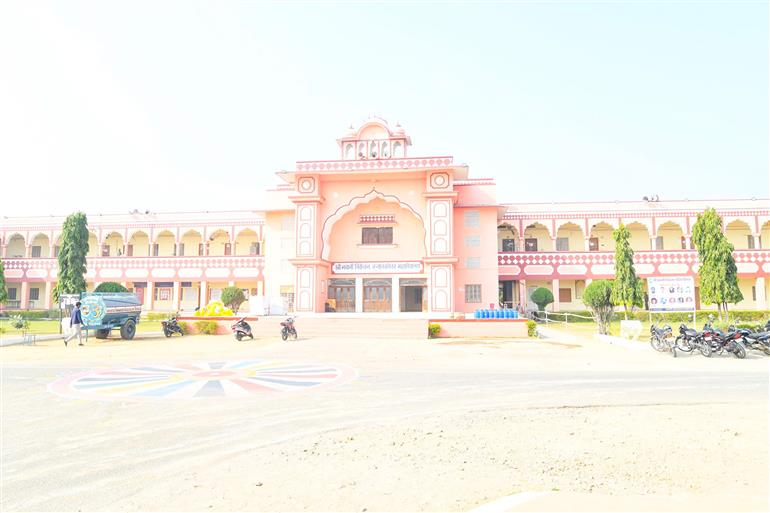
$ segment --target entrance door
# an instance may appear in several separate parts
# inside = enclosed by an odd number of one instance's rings
[[[329,312],[355,312],[355,280],[351,279],[331,279],[329,282],[327,304],[325,310]]]
[[[427,280],[423,278],[402,278],[399,283],[400,285],[400,311],[405,312],[421,312],[427,310]]]
[[[363,312],[390,312],[392,308],[391,283],[391,279],[364,279],[363,284]]]

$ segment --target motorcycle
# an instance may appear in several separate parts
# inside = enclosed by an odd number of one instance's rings
[[[254,339],[251,326],[246,321],[246,317],[243,317],[231,326],[231,330],[232,330],[235,336],[236,340],[241,341],[244,337],[248,337],[253,340]]]
[[[728,352],[740,359],[746,358],[747,353],[746,348],[741,341],[742,335],[733,328],[733,331],[726,333],[718,329],[713,328],[711,321],[704,325],[703,337],[704,341],[710,345],[713,353],[720,354],[724,352]]]
[[[739,333],[741,342],[749,349],[761,351],[767,355],[770,355],[770,321],[768,321],[764,328],[759,327],[754,331],[744,328],[734,330]],[[730,329],[734,329],[732,325]]]
[[[693,329],[688,328],[685,324],[681,324],[679,328],[680,335],[676,338],[675,347],[681,351],[689,353],[696,349],[700,351],[703,356],[710,357],[712,353],[711,344],[705,341],[702,334]]]
[[[289,336],[292,336],[295,341],[297,338],[297,332],[294,326],[295,317],[288,317],[286,320],[280,323],[281,327],[281,336],[283,341],[287,340]]]
[[[178,313],[171,316],[166,320],[162,322],[162,326],[164,335],[168,338],[172,336],[172,334],[177,333],[181,336],[185,335],[181,327],[178,323],[177,316],[178,318]]]
[[[653,348],[658,351],[671,351],[674,357],[676,357],[676,345],[672,339],[673,335],[672,329],[670,325],[665,325],[659,329],[657,321],[655,324],[650,327],[650,342]]]

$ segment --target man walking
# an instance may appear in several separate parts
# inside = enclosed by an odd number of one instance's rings
[[[82,324],[82,318],[80,310],[81,303],[77,301],[75,307],[73,310],[71,315],[70,324],[71,332],[69,336],[63,339],[66,347],[70,340],[77,336],[80,346],[83,346],[81,330]]]

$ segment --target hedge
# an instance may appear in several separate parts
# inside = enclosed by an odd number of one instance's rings
[[[770,311],[742,310],[730,310],[729,315],[731,323],[736,322],[746,323],[754,325],[756,323],[763,323],[770,319]],[[679,323],[692,321],[692,312],[665,312],[663,313],[652,313],[652,320],[671,323],[674,322]],[[591,317],[591,313],[588,311],[555,312],[557,313],[548,312],[548,318],[558,321],[563,321],[568,317],[568,323],[587,322],[594,322],[590,319],[585,319],[564,315],[566,313],[579,315],[587,317]],[[637,310],[633,312],[629,312],[629,320],[649,321],[650,317],[650,313],[645,310]],[[705,321],[710,313],[717,318],[717,312],[714,310],[700,310],[695,313],[699,323],[702,318]],[[623,320],[624,316],[622,311],[616,311],[613,317],[613,321]]]

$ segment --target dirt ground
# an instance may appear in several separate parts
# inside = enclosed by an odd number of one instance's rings
[[[468,511],[513,494],[546,493],[549,502],[530,502],[534,510],[568,510],[580,500],[603,504],[602,496],[625,500],[617,509],[649,509],[633,497],[659,499],[651,510],[704,510],[761,511],[768,509],[768,360],[755,355],[746,360],[686,356],[674,359],[658,353],[603,346],[591,341],[437,341],[301,339],[287,344],[270,340],[236,343],[231,336],[163,339],[139,338],[131,344],[116,340],[66,348],[55,341],[0,349],[3,400],[2,425],[2,511],[265,511]],[[164,362],[255,358],[344,364],[358,370],[354,380],[329,389],[243,399],[129,402],[63,398],[45,388],[54,380],[86,370]],[[496,510],[528,509],[526,503]]]

